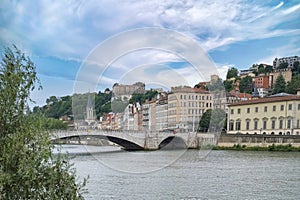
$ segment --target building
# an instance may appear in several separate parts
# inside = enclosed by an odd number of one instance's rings
[[[141,82],[137,82],[131,85],[126,85],[115,83],[113,86],[113,90],[112,88],[113,95],[112,99],[120,98],[122,100],[129,100],[131,97],[133,93],[137,93],[141,94],[145,93],[145,84]]]
[[[180,87],[171,87],[171,91],[168,95],[168,129],[178,129],[181,131],[192,131],[196,130],[199,121],[204,112],[208,109],[213,109],[213,104],[212,95],[207,91],[201,89],[188,87],[189,86],[182,86]]]
[[[274,95],[269,97],[234,103],[229,106],[228,118],[227,123],[227,132],[230,134],[234,134],[238,133],[245,134],[260,134],[283,135],[300,135],[300,96],[299,91],[297,95]]]
[[[142,121],[143,129],[145,130],[158,131],[162,131],[168,129],[168,107],[167,94],[163,92],[162,92],[158,94],[156,98],[151,100],[152,101],[146,101],[142,106]]]
[[[275,69],[282,63],[288,63],[288,67],[291,68],[293,68],[294,61],[295,63],[296,61],[300,62],[300,57],[296,56],[290,56],[292,57],[288,57],[278,58],[280,59],[276,58],[274,59],[273,64],[273,68]]]
[[[272,70],[274,71],[271,73],[270,74],[270,83],[272,88],[273,88],[275,83],[277,79],[280,75],[283,75],[284,78],[286,83],[290,81],[291,81],[292,77],[292,72],[291,68],[287,68],[285,69]]]
[[[253,78],[254,87],[257,88],[270,88],[271,86],[270,79],[269,75],[266,75],[263,74],[259,75]]]

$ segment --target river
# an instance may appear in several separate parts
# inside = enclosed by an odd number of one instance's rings
[[[85,194],[85,199],[161,199],[165,200],[172,199],[288,199],[300,199],[300,152],[280,152],[246,151],[212,151],[203,153],[196,150],[180,151],[130,152],[123,151],[116,147],[104,147],[73,145],[64,145],[62,151],[68,151],[72,158],[71,160],[76,168],[79,179],[89,176],[87,187],[89,193]]]

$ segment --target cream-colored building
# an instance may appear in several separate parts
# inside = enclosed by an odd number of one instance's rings
[[[204,112],[208,109],[213,109],[213,103],[212,96],[209,92],[202,89],[187,87],[186,85],[181,87],[171,87],[171,91],[168,95],[168,129],[179,129],[182,131],[193,131],[197,129],[199,121]]]
[[[278,96],[274,95],[270,97],[239,102],[229,105],[229,108],[227,124],[227,133],[234,134],[238,133],[245,134],[259,134],[282,135],[300,135],[300,98],[299,91],[297,95],[292,95]]]

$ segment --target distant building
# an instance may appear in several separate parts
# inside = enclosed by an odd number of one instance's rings
[[[145,94],[145,84],[141,82],[137,82],[131,85],[125,85],[116,83],[114,84],[112,89],[113,95],[112,99],[119,98],[123,100],[129,100],[131,97],[133,93]]]
[[[270,80],[270,76],[268,75],[261,74],[263,75],[259,75],[253,78],[254,87],[259,88],[270,88],[271,86]]]
[[[247,101],[243,101],[231,104],[229,107],[227,127],[228,133],[233,134],[237,133],[246,134],[259,134],[282,135],[300,135],[300,95],[299,93],[296,95],[290,95],[286,94],[276,95],[264,98],[256,99]]]
[[[204,112],[208,109],[213,109],[213,104],[212,95],[207,91],[201,89],[188,87],[186,86],[180,87],[171,87],[171,91],[168,95],[168,129],[178,129],[182,131],[191,131],[196,130],[199,121]]]
[[[278,68],[281,63],[288,63],[288,67],[291,68],[293,68],[294,61],[295,63],[296,61],[300,62],[300,57],[296,56],[291,56],[291,57],[275,58],[273,62],[273,67],[274,69]]]
[[[292,77],[292,72],[291,68],[285,68],[287,69],[282,69],[274,70],[269,74],[270,78],[270,83],[272,88],[273,88],[275,83],[277,79],[280,75],[283,75],[284,78],[286,83],[290,81],[291,81]]]
[[[92,98],[90,94],[89,93],[88,97],[86,109],[85,122],[86,122],[88,126],[90,126],[94,124],[95,124],[96,120],[95,112],[93,102],[92,103]]]
[[[122,118],[123,120],[121,124],[122,124],[122,130],[142,130],[142,108],[139,103],[133,103],[135,104],[130,104],[125,108],[123,117]]]

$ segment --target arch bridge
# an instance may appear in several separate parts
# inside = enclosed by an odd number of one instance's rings
[[[197,148],[199,144],[198,143],[198,138],[196,133],[183,133],[163,132],[141,131],[115,131],[93,130],[78,130],[74,131],[60,131],[52,132],[51,136],[51,140],[55,142],[59,140],[70,140],[74,139],[85,140],[92,137],[94,138],[103,139],[110,141],[121,146],[127,150],[155,150],[165,148]]]

